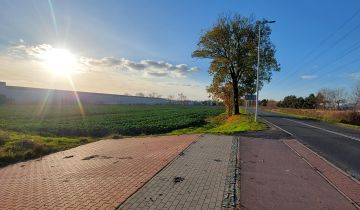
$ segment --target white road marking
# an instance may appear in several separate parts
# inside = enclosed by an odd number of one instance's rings
[[[262,117],[263,120],[269,124],[270,124],[275,127],[292,136],[296,136],[295,135],[284,129],[278,126],[273,123],[272,123],[269,121],[263,118]]]
[[[314,128],[327,132],[337,135],[348,138],[353,140],[360,141],[360,139],[352,136],[346,135],[345,134],[333,131],[319,127],[315,126],[305,123],[290,119],[286,118],[282,118],[285,119],[289,121],[304,125],[310,127]]]

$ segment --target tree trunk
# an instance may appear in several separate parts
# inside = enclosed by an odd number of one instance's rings
[[[239,114],[239,98],[238,83],[233,81],[233,89],[234,95],[233,93],[234,97],[234,114],[237,115]]]

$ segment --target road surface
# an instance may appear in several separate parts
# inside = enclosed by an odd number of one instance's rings
[[[295,137],[332,163],[346,172],[358,180],[360,180],[360,131],[354,129],[346,128],[323,122],[312,120],[297,118],[275,113],[268,112],[261,110],[259,113],[260,117]]]

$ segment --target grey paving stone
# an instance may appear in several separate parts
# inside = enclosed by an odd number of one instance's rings
[[[231,168],[234,168],[232,160],[234,140],[233,136],[205,135],[195,142],[185,151],[183,155],[179,156],[169,165],[154,177],[143,187],[122,204],[119,209],[205,209],[211,208],[214,209],[223,209],[228,205],[223,203],[227,201],[229,188],[228,184],[232,181],[228,180],[231,175]],[[174,181],[176,177],[180,177],[176,182]]]

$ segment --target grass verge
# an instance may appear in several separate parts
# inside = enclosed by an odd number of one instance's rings
[[[221,114],[215,117],[208,118],[207,123],[199,127],[192,127],[176,130],[169,133],[178,135],[183,134],[205,133],[222,134],[232,134],[241,132],[252,131],[258,131],[266,129],[267,125],[263,122],[256,122],[253,120],[253,116],[247,113],[243,110],[241,110],[241,114],[228,117],[224,114]]]
[[[45,137],[37,135],[26,134],[12,131],[6,131],[0,130],[0,167],[1,167],[17,162],[37,158],[55,152],[72,148],[83,144],[92,142],[97,140],[97,139],[89,137],[67,138],[69,137]]]

